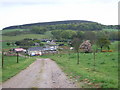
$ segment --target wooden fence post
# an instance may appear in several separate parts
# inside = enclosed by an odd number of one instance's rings
[[[19,59],[18,61],[19,58],[19,55],[17,51],[16,54],[17,52],[17,63],[19,63]]]
[[[2,51],[2,69],[4,66],[4,51]]]

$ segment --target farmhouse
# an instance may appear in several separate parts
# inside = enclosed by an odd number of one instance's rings
[[[14,48],[13,51],[16,52],[26,52],[26,50],[22,48]]]
[[[14,49],[10,49],[9,51],[16,52],[24,52],[25,54],[26,50],[27,49],[19,48],[12,48]]]

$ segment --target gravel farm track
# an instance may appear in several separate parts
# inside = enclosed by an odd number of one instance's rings
[[[2,84],[2,88],[78,88],[77,84],[72,80],[68,79],[68,78],[55,62],[50,59],[45,59],[37,58],[37,60],[26,68],[27,69],[23,70],[19,73],[3,83]]]

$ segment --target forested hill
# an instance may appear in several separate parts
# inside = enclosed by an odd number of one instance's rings
[[[65,21],[57,21],[49,22],[35,23],[27,24],[21,25],[11,26],[3,28],[3,30],[8,29],[26,29],[27,28],[28,29],[33,26],[43,26],[56,25],[63,25],[68,24],[66,25],[70,24],[74,25],[73,24],[88,23],[96,23],[92,21],[80,20],[67,20]]]
[[[58,21],[48,22],[38,23],[26,24],[22,25],[10,26],[2,29],[4,30],[9,29],[9,30],[12,29],[33,29],[35,27],[39,28],[43,27],[47,29],[47,31],[50,30],[68,30],[66,29],[73,30],[80,30],[84,31],[91,30],[101,30],[105,28],[110,29],[116,29],[119,27],[116,25],[103,25],[99,23],[91,21],[81,20],[68,20],[64,21]]]

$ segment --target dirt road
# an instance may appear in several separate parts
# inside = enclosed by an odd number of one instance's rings
[[[69,80],[68,79],[62,71],[55,62],[49,59],[37,59],[36,61],[24,70],[22,71],[18,74],[2,84],[2,88],[77,88],[77,87],[74,82],[73,82]]]

